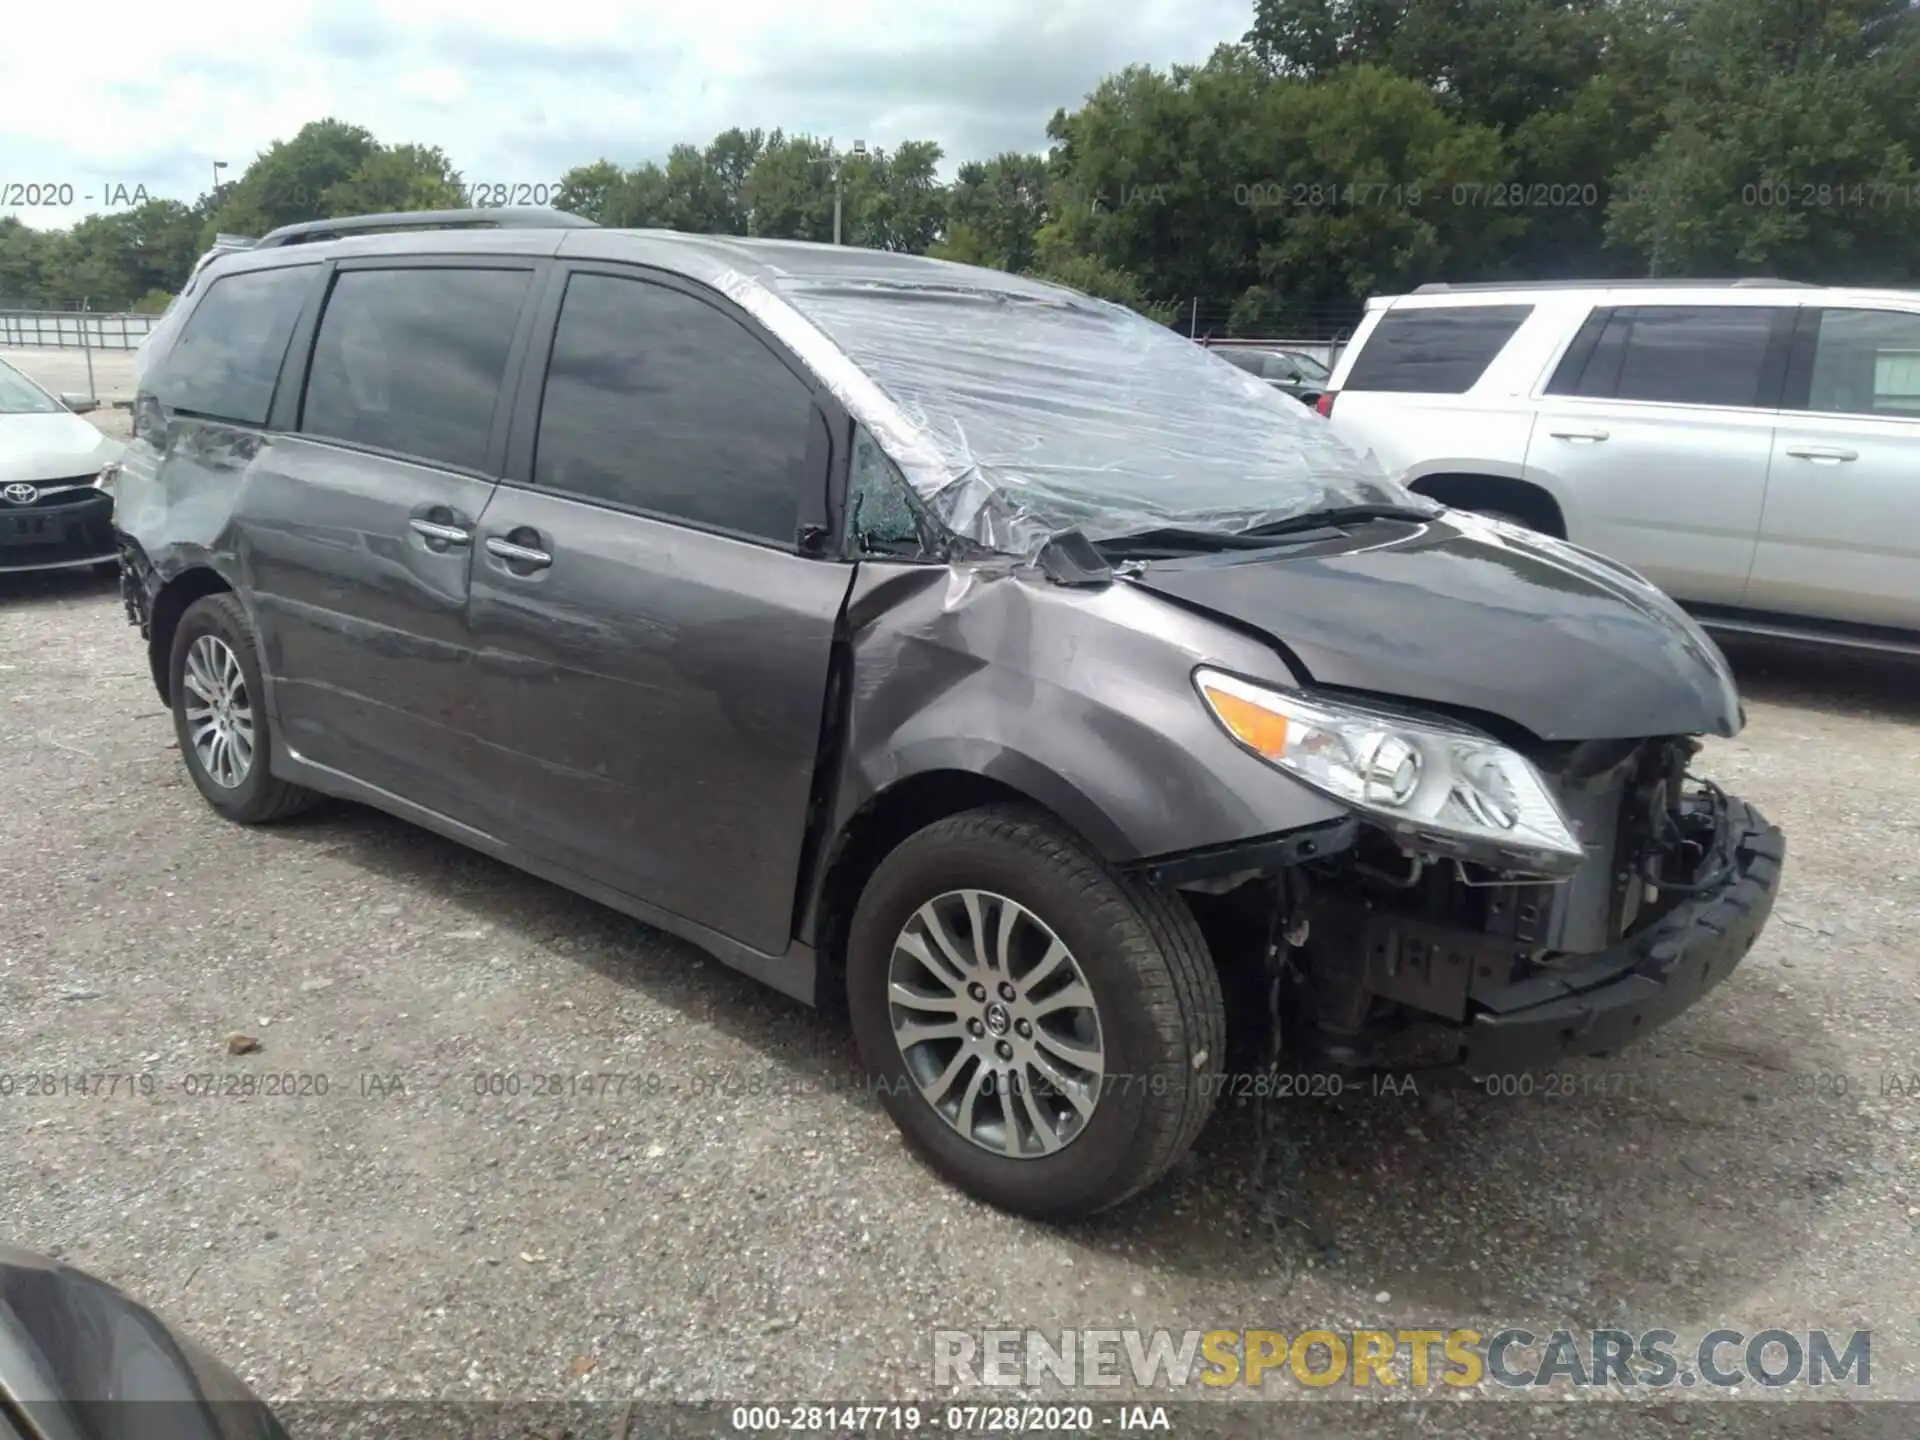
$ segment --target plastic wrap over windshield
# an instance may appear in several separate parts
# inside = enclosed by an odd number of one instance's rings
[[[765,283],[841,353],[828,365],[818,350],[807,356],[900,466],[924,511],[945,531],[992,551],[1030,557],[1055,535],[1076,528],[1093,541],[1165,528],[1234,532],[1331,506],[1386,501],[1409,504],[1409,497],[1372,462],[1346,449],[1306,407],[1166,328],[1121,307],[1015,277],[994,277],[1005,289],[958,283],[829,279],[785,274]]]

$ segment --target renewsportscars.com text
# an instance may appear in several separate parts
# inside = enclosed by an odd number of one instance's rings
[[[1845,1385],[1863,1390],[1871,1384],[1871,1332],[1715,1329],[1688,1341],[1672,1330],[1558,1329],[1540,1335],[1517,1327],[1491,1331],[1437,1327],[1430,1329],[1195,1330],[937,1331],[934,1337],[934,1383],[940,1387],[1035,1388],[1050,1382],[1070,1388],[1259,1388],[1273,1380],[1311,1387],[1500,1387],[1546,1389],[1608,1387],[1669,1389]]]

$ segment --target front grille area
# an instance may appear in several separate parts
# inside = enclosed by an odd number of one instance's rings
[[[0,516],[24,509],[51,508],[74,503],[76,499],[83,498],[83,492],[95,491],[93,474],[32,482],[39,494],[29,506],[19,506],[0,497]]]
[[[90,477],[82,481],[48,482],[46,489],[62,483],[79,487],[42,494],[30,505],[16,505],[0,500],[0,569],[48,566],[115,557],[118,548],[111,524],[114,503],[110,494],[93,487]]]

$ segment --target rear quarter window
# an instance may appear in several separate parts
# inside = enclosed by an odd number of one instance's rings
[[[317,267],[304,264],[223,276],[213,281],[184,324],[153,377],[150,391],[167,408],[248,425],[265,424],[280,370]]]
[[[1460,394],[1470,389],[1532,312],[1531,305],[1459,306],[1391,310],[1380,320],[1353,363],[1343,388],[1348,391]]]

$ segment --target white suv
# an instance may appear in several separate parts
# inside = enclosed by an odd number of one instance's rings
[[[1341,439],[1376,456],[1415,490],[1464,509],[1494,513],[1630,564],[1696,612],[1710,628],[1920,654],[1920,292],[1826,288],[1769,280],[1422,286],[1409,295],[1373,299],[1319,406]]]

